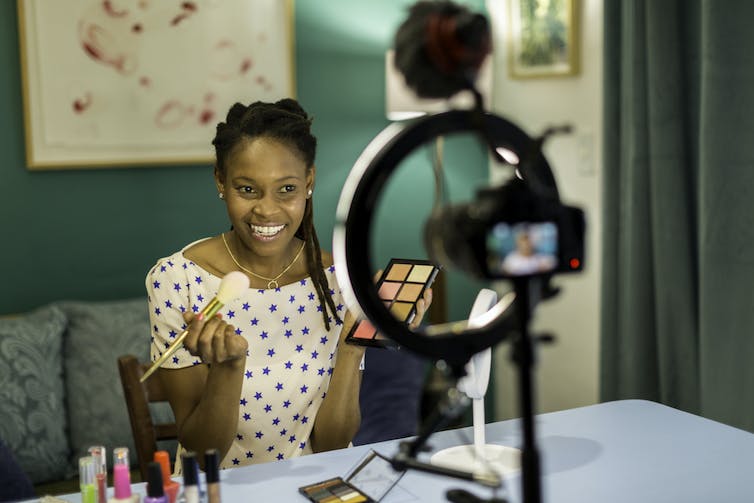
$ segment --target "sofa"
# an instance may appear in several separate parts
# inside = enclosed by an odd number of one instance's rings
[[[71,301],[54,302],[23,314],[0,318],[0,439],[10,450],[21,469],[26,473],[40,495],[77,490],[78,458],[87,454],[90,445],[105,445],[108,453],[108,467],[111,468],[113,448],[123,446],[130,447],[132,467],[136,468],[137,461],[116,359],[123,354],[133,354],[143,361],[148,359],[150,333],[146,297],[122,300],[97,302]],[[153,412],[159,420],[172,420],[172,412],[167,404],[157,404]],[[174,446],[164,445],[167,450],[174,450]]]

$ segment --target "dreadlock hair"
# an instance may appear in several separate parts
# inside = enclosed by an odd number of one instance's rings
[[[230,108],[225,121],[218,124],[215,137],[212,142],[215,148],[216,160],[215,168],[220,179],[224,180],[227,172],[226,161],[238,145],[250,140],[263,137],[273,139],[287,145],[300,158],[305,162],[308,170],[314,165],[317,141],[310,130],[312,120],[296,100],[288,98],[272,103],[258,101],[246,106],[237,102]],[[312,198],[307,198],[302,223],[294,235],[304,241],[306,263],[321,305],[325,327],[329,332],[331,319],[328,310],[337,321],[341,321],[332,298],[322,262],[321,251],[317,235],[313,223],[313,209]]]

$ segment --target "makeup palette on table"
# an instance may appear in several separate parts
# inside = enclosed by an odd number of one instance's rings
[[[394,259],[389,262],[376,284],[379,296],[387,308],[395,318],[408,324],[412,322],[416,315],[416,302],[423,297],[425,290],[431,286],[439,271],[439,267],[427,260],[413,259]],[[393,347],[397,344],[378,331],[367,319],[357,322],[346,337],[346,341],[352,344],[377,347]]]
[[[341,477],[336,477],[299,488],[299,492],[315,503],[372,503],[379,502],[396,484],[405,472],[393,469],[392,465],[389,459],[371,449],[345,479]]]
[[[328,480],[300,488],[300,492],[312,501],[318,503],[339,503],[343,502],[352,503],[373,503],[374,500],[371,499],[346,482],[340,477],[336,477]]]

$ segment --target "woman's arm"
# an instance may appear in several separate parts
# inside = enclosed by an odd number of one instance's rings
[[[317,414],[311,437],[312,449],[317,452],[347,447],[358,431],[361,420],[359,401],[359,395],[361,380],[360,366],[365,350],[362,346],[347,344],[344,339],[350,330],[354,321],[353,317],[347,313],[338,344],[336,363],[326,396]],[[423,298],[417,302],[417,315],[409,328],[415,329],[420,324],[426,311],[431,303],[432,295],[431,289],[427,289]]]
[[[344,339],[354,321],[347,316],[338,344],[337,357],[336,362],[326,395],[318,411],[311,436],[311,445],[314,452],[318,452],[347,447],[359,429],[361,418],[359,404],[359,394],[361,382],[361,375],[360,366],[364,352],[364,347],[346,344]]]
[[[204,364],[174,370],[161,368],[158,373],[166,389],[176,420],[180,444],[187,449],[200,453],[212,448],[219,450],[221,460],[228,451],[236,435],[245,357],[248,345],[245,339],[235,334],[233,327],[217,318],[205,322],[186,315],[187,321],[191,321],[188,335],[184,344],[190,353],[199,357]]]

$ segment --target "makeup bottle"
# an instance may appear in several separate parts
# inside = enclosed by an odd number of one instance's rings
[[[215,449],[210,449],[205,452],[205,470],[207,489],[207,497],[208,503],[221,503],[219,467],[219,452]]]
[[[137,494],[133,494],[131,489],[129,451],[127,447],[119,447],[114,449],[113,454],[113,475],[114,497],[109,500],[109,503],[139,503],[141,497]]]
[[[106,452],[106,448],[103,446],[92,446],[87,450],[94,461],[95,480],[97,491],[97,503],[107,503],[107,475]]]
[[[180,490],[180,484],[177,482],[172,480],[171,476],[170,459],[168,451],[161,450],[154,453],[154,461],[160,464],[162,472],[164,491],[168,499],[168,503],[175,503]]]
[[[182,460],[183,480],[183,490],[178,499],[178,503],[202,503],[199,485],[198,468],[198,464],[194,452],[188,451],[181,455]]]
[[[207,503],[207,495],[205,486],[202,484],[202,480],[200,476],[200,469],[198,460],[196,457],[196,453],[191,451],[184,451],[184,454],[189,453],[193,459],[193,463],[195,475],[196,480],[199,493],[199,499],[201,503]]]
[[[79,469],[80,481],[81,499],[82,503],[97,503],[96,492],[94,459],[90,456],[89,456],[79,458]]]
[[[168,503],[168,499],[164,491],[162,469],[160,463],[154,461],[149,463],[148,468],[147,495],[144,499],[144,503]]]

